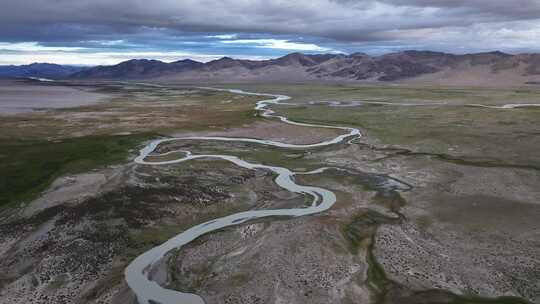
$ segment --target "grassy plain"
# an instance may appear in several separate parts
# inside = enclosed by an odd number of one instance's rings
[[[367,278],[351,280],[348,284],[358,284],[377,303],[524,303],[514,298],[484,299],[458,295],[441,289],[412,288],[396,278],[383,262],[388,261],[401,274],[408,273],[407,247],[392,241],[390,232],[379,238],[377,232],[387,226],[421,230],[396,240],[416,239],[412,244],[447,245],[458,249],[460,244],[475,246],[481,242],[462,240],[466,237],[479,235],[478,226],[468,227],[471,222],[479,222],[495,235],[485,240],[505,262],[495,268],[504,282],[513,282],[505,265],[515,266],[508,248],[524,248],[534,254],[538,247],[528,241],[529,223],[518,235],[511,229],[505,229],[508,234],[498,234],[494,226],[514,225],[501,214],[522,222],[524,217],[517,208],[513,214],[505,210],[529,203],[525,212],[534,215],[535,173],[511,167],[540,167],[537,149],[540,145],[540,109],[488,109],[465,106],[471,103],[494,105],[510,103],[536,103],[540,98],[540,89],[533,87],[497,89],[384,86],[290,85],[230,85],[256,92],[288,94],[297,105],[271,106],[278,112],[298,121],[360,127],[365,136],[360,144],[344,145],[308,150],[279,149],[255,144],[190,141],[169,142],[158,151],[189,150],[197,154],[220,154],[235,155],[250,162],[284,166],[297,172],[327,166],[339,166],[348,170],[328,170],[320,174],[295,176],[299,183],[321,186],[337,192],[338,203],[329,211],[317,216],[297,219],[297,225],[284,229],[290,222],[269,220],[277,229],[269,231],[265,238],[255,237],[250,244],[247,236],[265,232],[241,230],[249,258],[237,258],[242,252],[233,249],[231,261],[255,261],[259,258],[271,258],[248,268],[259,277],[276,271],[252,271],[269,263],[290,262],[291,258],[308,252],[318,259],[307,268],[299,264],[275,269],[308,270],[316,265],[335,271],[334,265],[365,266],[355,276]],[[140,84],[84,84],[85,89],[109,96],[108,101],[97,104],[4,116],[0,122],[1,165],[0,205],[31,200],[60,175],[83,172],[117,163],[125,163],[148,139],[175,134],[225,134],[232,129],[245,129],[241,136],[266,137],[272,130],[262,135],[249,128],[262,118],[255,116],[252,105],[260,98],[179,86],[164,87]],[[115,189],[72,206],[60,205],[37,216],[36,228],[59,215],[64,221],[66,231],[72,231],[71,221],[82,226],[81,232],[87,233],[87,225],[97,225],[91,248],[108,248],[111,243],[120,249],[110,256],[123,257],[122,265],[135,256],[192,225],[241,210],[257,208],[287,208],[303,204],[303,197],[287,193],[275,185],[270,174],[245,170],[225,162],[201,160],[168,166],[126,166]],[[465,253],[451,255],[458,260],[450,268],[463,275],[472,264],[492,275],[492,263],[468,259]],[[295,246],[312,246],[293,251],[281,251],[285,258],[278,259],[267,251],[284,244],[286,239]],[[305,275],[302,286],[288,290],[301,291],[320,281],[319,270]],[[388,174],[404,180],[411,188],[387,190]],[[313,101],[360,102],[359,106],[341,107],[305,103]],[[411,252],[425,264],[430,261],[440,265],[441,260],[411,247]],[[245,273],[224,277],[223,281],[242,286],[249,283]],[[192,273],[194,285],[204,284],[211,268],[201,268],[200,273]],[[392,249],[396,243],[400,251],[383,250],[398,259],[383,259],[374,248]],[[291,138],[314,139],[314,135],[296,128]],[[344,248],[335,256],[319,250],[324,246]],[[89,254],[92,261],[106,261],[90,255],[97,251],[81,247],[78,254]],[[113,269],[115,287],[120,281],[122,267]],[[153,157],[154,161],[177,158],[181,153]],[[235,243],[227,242],[208,247],[212,252]],[[519,201],[492,198],[520,194]],[[469,286],[480,286],[487,278],[475,278]],[[478,206],[477,210],[462,217],[462,211]],[[205,248],[203,242],[194,242],[190,248]],[[254,281],[262,291],[271,290],[259,281]],[[513,246],[502,246],[504,238],[513,240]],[[362,103],[367,101],[397,103],[393,105]],[[516,294],[532,297],[518,286]],[[385,210],[396,215],[390,219],[381,213]],[[111,286],[111,279],[103,278],[103,286]],[[490,223],[482,218],[486,213],[493,218]],[[446,235],[437,230],[451,230],[454,235]],[[420,103],[413,106],[399,106],[405,103]],[[521,234],[525,241],[516,246]],[[64,281],[54,281],[57,289]],[[494,284],[495,295],[502,295]],[[275,278],[267,281],[274,287]],[[469,252],[482,252],[473,247]],[[484,168],[486,164],[500,168]],[[267,247],[252,246],[255,242]],[[310,220],[317,224],[305,226]],[[441,268],[435,274],[449,270]],[[389,157],[370,157],[377,154]],[[27,250],[39,254],[41,250]],[[205,262],[209,255],[201,255]]]
[[[182,87],[162,88],[144,85],[118,84],[87,84],[76,86],[72,84],[65,85],[79,87],[108,97],[109,101],[73,108],[57,108],[2,116],[0,122],[0,143],[3,149],[0,153],[0,173],[3,177],[0,182],[0,207],[10,203],[30,200],[47,187],[53,180],[61,175],[82,172],[116,163],[124,162],[129,155],[129,151],[141,146],[144,142],[161,134],[199,130],[219,130],[248,123],[254,120],[253,104],[256,98],[221,92],[186,88]],[[20,86],[33,86],[36,84],[21,82]]]
[[[463,158],[471,161],[540,167],[540,154],[536,153],[540,143],[540,107],[505,109],[482,108],[466,106],[470,104],[498,105],[516,103],[540,103],[540,88],[532,86],[528,87],[500,89],[472,88],[455,88],[423,87],[415,88],[396,86],[339,86],[291,85],[279,87],[259,85],[245,88],[267,92],[278,92],[292,96],[298,106],[285,106],[273,107],[294,121],[360,127],[367,141],[387,146],[407,148],[415,152],[442,154]],[[330,107],[324,104],[307,106],[302,103],[310,101],[338,101],[347,102],[358,101],[362,105],[351,107]],[[392,102],[396,105],[362,103],[362,101]],[[415,103],[420,105],[406,106],[400,106],[400,104]],[[436,106],[432,103],[443,103]]]
[[[137,134],[125,136],[89,136],[51,141],[43,140],[30,140],[0,139],[0,144],[3,148],[0,154],[0,171],[2,175],[0,182],[0,207],[13,202],[19,202],[28,200],[34,197],[47,187],[54,179],[64,174],[73,173],[80,173],[108,165],[125,161],[131,149],[139,146],[141,142],[150,138],[151,134]]]

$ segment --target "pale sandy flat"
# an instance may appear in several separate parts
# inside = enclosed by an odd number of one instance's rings
[[[0,80],[0,114],[14,114],[28,111],[76,107],[96,103],[106,100],[106,95],[83,90],[75,87],[59,86],[12,80]]]

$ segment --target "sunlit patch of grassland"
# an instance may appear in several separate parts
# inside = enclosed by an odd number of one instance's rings
[[[212,91],[189,88],[159,88],[128,84],[117,84],[109,86],[94,86],[97,91],[110,95],[109,101],[83,107],[26,113],[2,117],[0,121],[0,144],[2,148],[0,155],[0,173],[3,177],[0,181],[0,207],[11,203],[31,200],[48,186],[53,180],[61,175],[82,172],[116,163],[126,162],[130,150],[140,146],[144,141],[156,137],[160,134],[194,130],[208,130],[223,129],[248,123],[257,118],[253,109],[255,103],[259,98],[252,96],[242,96],[225,92]]]
[[[130,132],[135,133],[147,132],[164,133],[171,133],[185,131],[212,130],[220,130],[249,123],[256,119],[256,114],[253,109],[256,101],[262,98],[254,96],[246,96],[219,91],[202,90],[191,88],[161,88],[128,85],[102,88],[98,91],[105,94],[109,94],[109,100],[101,103],[75,108],[60,109],[43,112],[32,112],[2,117],[0,124],[0,138],[63,138],[90,135],[105,135]]]
[[[45,140],[28,140],[0,139],[1,150],[0,155],[0,173],[2,177],[0,181],[0,207],[13,203],[27,201],[33,198],[42,191],[56,178],[64,174],[77,173],[126,161],[130,150],[139,147],[141,143],[154,135],[148,134],[138,134],[126,136],[93,136],[51,141]]]
[[[493,89],[477,88],[408,87],[400,86],[349,86],[327,85],[258,85],[246,87],[249,89],[273,92],[279,92],[293,96],[292,102],[302,103],[308,101],[382,101],[396,103],[405,103],[416,102],[422,104],[445,103],[441,105],[407,106],[396,106],[365,103],[355,107],[332,107],[324,105],[272,106],[280,113],[295,121],[359,127],[367,138],[380,144],[406,147],[418,152],[437,153],[486,159],[496,162],[539,166],[540,156],[535,152],[540,144],[540,108],[492,109],[465,106],[472,103],[491,104],[522,103],[540,103],[540,88],[530,87]]]

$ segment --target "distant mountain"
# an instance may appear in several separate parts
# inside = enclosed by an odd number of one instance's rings
[[[112,66],[98,66],[74,73],[69,77],[80,79],[152,79],[169,81],[190,82],[210,81],[215,82],[292,81],[323,81],[372,82],[411,81],[475,85],[506,83],[532,83],[540,81],[540,54],[525,54],[513,55],[500,52],[491,52],[459,55],[428,51],[405,51],[377,56],[371,56],[363,53],[343,54],[320,54],[314,55],[298,53],[293,53],[279,58],[259,61],[236,59],[225,57],[205,63],[188,60],[184,60],[168,63],[155,60],[131,60]]]
[[[179,73],[196,69],[205,65],[202,63],[191,60],[183,60],[170,63],[165,63],[157,60],[137,59],[133,59],[111,66],[99,66],[77,72],[71,75],[71,78],[88,79],[86,78],[94,79],[98,78],[109,79],[123,79],[144,78],[161,77],[165,75]]]
[[[30,77],[49,78],[54,79],[63,78],[86,69],[87,68],[82,67],[62,65],[53,64],[45,63],[34,63],[27,65],[21,65],[17,66],[13,65],[8,65],[0,66],[0,78],[26,77]]]

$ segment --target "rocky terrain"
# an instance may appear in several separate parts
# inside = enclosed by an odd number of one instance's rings
[[[56,201],[36,209],[30,205],[19,210],[4,211],[1,232],[1,267],[0,303],[106,303],[118,292],[126,263],[141,251],[160,243],[177,232],[204,218],[210,218],[238,210],[254,208],[272,198],[275,187],[270,177],[263,172],[252,172],[230,167],[216,162],[200,163],[195,166],[175,166],[163,169],[128,165],[95,172],[90,177],[86,174],[67,177],[53,185],[41,200],[56,196]],[[85,187],[86,195],[76,190]],[[193,177],[205,175],[202,180]],[[88,187],[89,178],[94,186]],[[204,174],[211,167],[212,173]]]
[[[27,77],[86,80],[147,80],[188,83],[207,82],[281,83],[288,82],[328,82],[367,83],[410,82],[420,84],[490,86],[517,84],[540,84],[540,54],[508,54],[496,51],[492,52],[457,55],[439,52],[412,50],[375,56],[362,53],[342,54],[313,54],[293,53],[279,58],[264,60],[248,60],[225,57],[204,63],[188,59],[171,62],[163,62],[158,60],[136,59],[125,61],[115,65],[88,67],[66,66],[44,63],[16,66],[0,66],[0,78]]]
[[[329,81],[362,82],[389,82],[407,80],[422,77],[422,82],[451,83],[467,84],[463,79],[463,75],[469,75],[468,84],[490,85],[488,81],[482,81],[482,76],[492,81],[491,85],[497,85],[496,81],[506,80],[506,84],[513,83],[519,84],[540,82],[540,56],[536,54],[526,54],[512,55],[500,52],[494,52],[459,55],[426,51],[406,51],[378,56],[371,56],[363,53],[343,54],[323,54],[315,55],[294,53],[275,59],[257,61],[236,59],[226,57],[205,63],[196,62],[191,60],[184,60],[168,63],[152,60],[131,60],[112,66],[101,66],[83,70],[68,77],[76,79],[158,79],[165,81],[197,82],[201,81],[222,82],[240,81],[245,82]]]

